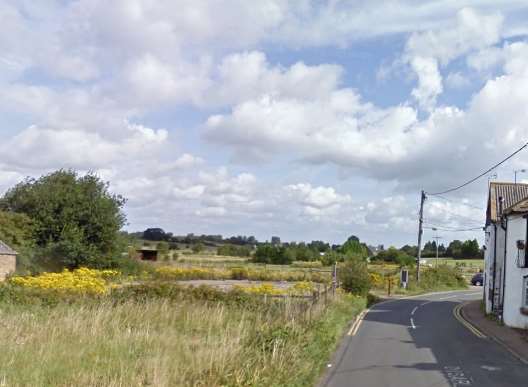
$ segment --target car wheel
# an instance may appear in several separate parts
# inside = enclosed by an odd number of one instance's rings
[[[475,286],[481,286],[481,285],[480,281],[476,281]]]

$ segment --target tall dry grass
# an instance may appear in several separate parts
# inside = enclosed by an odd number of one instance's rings
[[[54,306],[24,305],[0,304],[0,334],[2,338],[2,349],[0,353],[0,385],[11,386],[168,386],[303,385],[320,372],[314,362],[321,362],[321,356],[314,358],[322,344],[318,344],[320,334],[327,341],[326,330],[321,331],[321,324],[332,323],[336,333],[351,316],[351,303],[340,296],[327,308],[322,304],[307,311],[294,302],[279,304],[269,302],[258,307],[231,303],[182,300],[151,299],[143,302],[129,301],[122,303],[105,302]],[[361,309],[362,303],[358,301],[354,311]],[[341,320],[331,319],[337,315]]]

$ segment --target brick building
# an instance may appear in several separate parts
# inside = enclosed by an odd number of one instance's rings
[[[16,259],[17,253],[6,244],[0,240],[0,281],[4,280],[8,274],[14,272],[16,268]]]

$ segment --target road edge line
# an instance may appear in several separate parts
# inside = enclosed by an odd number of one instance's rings
[[[454,307],[453,310],[453,314],[456,319],[465,327],[476,336],[484,340],[487,336],[476,327],[467,320],[463,315],[461,311],[462,308],[465,303],[460,303]]]
[[[515,358],[521,362],[526,365],[528,365],[528,359],[521,355],[516,351],[507,345],[507,344],[497,337],[493,335],[488,334],[488,336],[487,337],[504,348],[506,350]],[[467,302],[462,305],[461,306],[461,313],[463,317],[463,308],[467,303]]]
[[[356,318],[350,329],[347,334],[347,336],[355,336],[363,319],[370,309],[371,308],[366,308],[368,309],[364,309]]]

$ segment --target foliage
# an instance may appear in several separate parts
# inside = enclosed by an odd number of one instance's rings
[[[0,301],[4,315],[0,329],[3,339],[0,361],[11,366],[2,368],[1,378],[8,386],[138,386],[142,385],[161,386],[197,385],[204,386],[302,386],[315,385],[351,318],[358,314],[365,305],[364,299],[338,294],[326,304],[318,303],[307,314],[304,302],[285,302],[254,297],[234,292],[224,293],[205,288],[185,290],[177,286],[154,285],[115,289],[117,301],[111,298],[91,299],[80,297],[77,303],[60,303],[52,307],[36,304],[10,304]]]
[[[410,273],[409,278],[409,289],[412,290],[418,289],[427,290],[437,290],[448,289],[463,288],[467,287],[467,283],[459,268],[446,265],[441,265],[434,268],[424,268],[421,272],[419,285],[417,286],[414,279],[415,275]]]
[[[218,269],[216,268],[178,267],[177,267],[166,266],[157,268],[153,273],[154,278],[166,280],[195,280],[199,279],[206,280],[223,280],[227,279],[265,281],[308,281],[322,283],[327,283],[331,280],[329,273],[300,271],[259,270],[244,268]]]
[[[258,245],[254,256],[254,261],[259,263],[282,264],[290,264],[295,258],[290,254],[286,254],[286,249],[281,246],[277,246],[267,243]]]
[[[293,263],[292,261],[291,267],[302,268],[321,268],[323,267],[323,263],[320,261],[313,261],[309,262],[303,261],[294,261]]]
[[[217,255],[225,256],[248,257],[251,255],[251,250],[249,247],[245,246],[239,246],[230,244],[226,244],[226,245],[219,246],[217,250]]]
[[[17,260],[17,272],[30,273],[41,271],[41,267],[37,263],[35,259],[35,244],[33,238],[34,228],[33,223],[27,215],[4,211],[0,211],[0,240],[4,242],[12,248],[18,253]]]
[[[159,243],[158,241],[156,248],[158,252],[160,259],[164,260],[168,260],[169,258],[169,246],[168,242],[164,241],[160,241]]]
[[[371,286],[367,263],[363,260],[355,255],[346,260],[344,264],[340,265],[338,269],[338,276],[344,290],[355,295],[366,296]]]
[[[7,191],[0,203],[2,209],[27,215],[32,220],[34,227],[33,235],[36,243],[49,258],[60,264],[70,268],[83,266],[104,267],[111,256],[121,251],[119,230],[125,224],[125,216],[121,210],[126,200],[120,196],[109,193],[108,184],[102,181],[94,174],[78,175],[74,170],[60,170],[36,179],[29,178]]]
[[[202,252],[205,248],[204,244],[200,242],[199,243],[193,244],[191,248],[192,252],[196,254]]]
[[[272,284],[266,283],[261,284],[248,286],[236,285],[235,284],[234,289],[245,293],[259,295],[281,295],[286,293],[284,289],[276,287]]]
[[[329,266],[333,265],[337,262],[344,262],[345,258],[345,255],[335,251],[329,251],[319,258],[324,266]]]
[[[163,229],[159,228],[149,228],[144,231],[142,236],[144,240],[153,241],[167,241],[169,238],[169,236]]]
[[[402,267],[405,266],[410,267],[414,266],[415,262],[415,257],[411,256],[405,252],[394,247],[390,247],[386,250],[380,251],[376,256],[372,258],[373,261],[377,261],[392,262],[397,264]]]
[[[107,283],[107,279],[118,276],[120,273],[114,270],[99,270],[84,268],[80,268],[72,271],[66,270],[59,273],[44,273],[37,276],[18,276],[9,278],[9,283],[13,285],[29,288],[34,288],[42,290],[58,292],[63,292],[88,295],[105,294],[108,292],[109,288]]]
[[[341,248],[341,252],[348,256],[352,256],[361,259],[365,259],[369,256],[368,249],[365,244],[360,242],[359,238],[356,237],[351,235]]]
[[[370,282],[372,287],[375,288],[383,288],[385,284],[385,282],[384,277],[380,274],[376,272],[370,272],[369,275]]]

